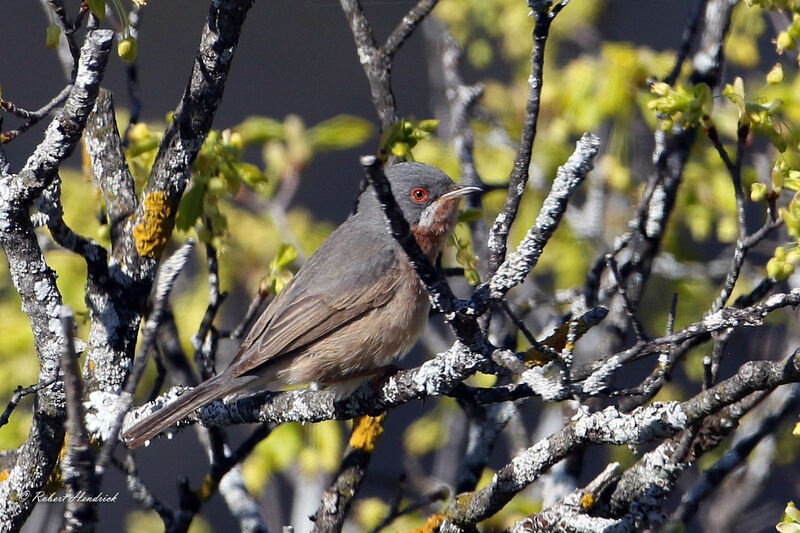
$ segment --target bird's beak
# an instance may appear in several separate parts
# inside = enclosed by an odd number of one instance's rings
[[[460,187],[450,191],[441,196],[440,198],[445,200],[450,199],[454,199],[458,198],[474,193],[483,191],[480,187],[471,186],[467,186],[465,187]]]

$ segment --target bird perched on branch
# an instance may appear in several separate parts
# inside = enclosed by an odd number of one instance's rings
[[[360,196],[357,210],[329,236],[259,317],[228,367],[221,373],[186,392],[176,400],[127,430],[123,436],[129,447],[136,447],[195,410],[214,400],[246,388],[277,388],[283,385],[313,382],[329,385],[358,382],[381,371],[396,358],[406,354],[413,346],[425,325],[430,305],[428,296],[404,252],[387,230],[387,219],[371,185]],[[385,172],[392,191],[421,249],[433,261],[441,252],[455,225],[460,197],[481,190],[475,187],[459,187],[442,171],[430,165],[412,162],[393,165]]]

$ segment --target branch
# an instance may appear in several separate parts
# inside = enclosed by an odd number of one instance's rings
[[[391,72],[394,55],[397,51],[436,4],[439,0],[421,0],[408,12],[390,35],[383,47],[379,48],[369,24],[363,12],[359,0],[339,0],[353,35],[360,63],[369,82],[373,104],[378,114],[383,130],[399,119],[396,109],[396,103],[391,87]]]
[[[612,406],[590,415],[580,412],[569,425],[525,450],[499,471],[488,485],[481,490],[459,496],[448,513],[442,529],[474,524],[494,514],[514,496],[557,462],[571,454],[592,444],[636,445],[670,437],[701,421],[708,416],[754,392],[773,390],[783,384],[800,381],[800,358],[793,355],[781,361],[751,361],[743,365],[734,376],[684,402],[655,402],[624,415]]]
[[[121,221],[112,253],[115,259],[110,266],[109,286],[91,279],[87,294],[92,314],[92,325],[89,336],[90,349],[87,358],[87,367],[94,369],[86,383],[90,390],[119,394],[129,374],[116,370],[130,368],[140,322],[145,313],[146,299],[139,296],[150,292],[161,255],[173,228],[175,213],[192,169],[192,164],[210,128],[217,107],[221,99],[244,19],[253,0],[220,0],[211,2],[209,13],[187,87],[162,140],[148,183],[138,205],[130,197],[130,185],[121,160],[103,167],[97,179],[108,180],[119,170],[123,179],[121,184],[107,184],[105,193],[114,194],[116,185],[124,188],[125,199],[119,203],[117,214],[121,215],[136,205],[134,213]],[[101,119],[98,114],[98,120],[110,126],[108,115]]]
[[[28,111],[18,107],[11,102],[0,99],[0,108],[19,117],[27,120],[24,124],[12,130],[0,133],[0,143],[7,144],[36,124],[54,109],[65,101],[71,92],[73,85],[70,83],[62,89],[60,93],[49,102],[36,111]]]
[[[205,26],[188,85],[161,142],[149,179],[135,214],[126,221],[122,244],[126,261],[122,270],[136,280],[152,281],[160,255],[174,225],[174,217],[180,200],[192,171],[192,165],[210,128],[217,108],[221,100],[244,20],[253,0],[222,0],[211,2],[209,15]]]
[[[626,281],[627,290],[632,302],[638,304],[652,269],[652,262],[657,253],[675,202],[678,188],[682,182],[682,174],[696,135],[696,128],[685,129],[678,127],[673,129],[671,136],[659,128],[655,133],[655,145],[652,157],[655,169],[648,182],[647,187],[628,225],[629,230],[617,238],[611,253],[615,255],[626,247],[630,247],[630,259],[620,266],[620,273]],[[705,7],[703,30],[700,37],[700,44],[692,59],[694,68],[690,79],[691,83],[706,83],[713,88],[718,85],[724,57],[723,44],[729,28],[733,9],[736,3],[732,0],[708,0]],[[604,258],[599,258],[591,272],[585,288],[588,301],[592,303],[599,288],[598,282],[605,262]],[[601,294],[601,301],[606,295]]]
[[[133,403],[133,394],[146,367],[149,352],[155,340],[156,333],[175,281],[185,264],[194,245],[194,241],[190,238],[163,264],[155,292],[153,309],[144,326],[140,346],[123,393],[119,396],[116,408],[111,414],[100,413],[98,408],[98,415],[110,417],[110,424],[101,429],[101,439],[104,443],[95,466],[95,471],[98,476],[102,477],[106,465],[117,443],[124,418]]]
[[[314,524],[312,533],[340,533],[350,507],[364,479],[376,444],[383,432],[383,423],[385,419],[385,413],[376,417],[364,416],[355,421],[351,437],[339,470],[329,488],[323,493],[321,504],[313,518]]]
[[[55,274],[45,262],[28,214],[29,203],[54,179],[59,164],[72,150],[80,136],[85,120],[93,104],[110,46],[112,31],[102,30],[87,34],[74,87],[63,109],[47,129],[45,140],[37,147],[20,175],[0,177],[0,188],[5,191],[0,200],[0,243],[7,256],[11,279],[22,300],[22,308],[29,318],[40,363],[39,383],[48,382],[57,377],[62,347],[59,319],[62,301],[55,279]],[[11,498],[11,494],[31,494],[42,489],[51,473],[63,444],[65,411],[63,390],[59,387],[41,388],[37,393],[32,424],[27,439],[20,449],[6,481],[0,484],[0,522],[11,529],[19,529],[36,503],[31,499]]]
[[[128,167],[116,121],[112,92],[102,89],[99,94],[93,110],[86,125],[85,146],[90,158],[94,177],[102,193],[106,208],[112,244],[112,251],[116,248],[125,224],[125,219],[136,210],[138,203],[135,193],[134,179]]]
[[[530,3],[535,20],[533,32],[533,46],[531,54],[531,73],[529,79],[530,86],[519,147],[510,176],[507,198],[490,231],[488,243],[489,255],[489,275],[493,275],[498,270],[506,255],[508,234],[515,218],[527,183],[533,145],[536,133],[542,85],[542,78],[545,47],[552,21],[555,15],[550,10],[551,1]]]
[[[590,516],[588,512],[594,502],[598,501],[601,494],[618,477],[619,463],[614,462],[609,464],[598,476],[582,489],[577,489],[568,494],[555,504],[548,507],[517,522],[510,529],[510,533],[521,533],[553,531],[569,531],[573,533],[622,533],[626,531],[632,531],[632,524],[626,524],[619,520],[597,516]]]
[[[690,11],[687,25],[685,26],[680,45],[678,49],[674,66],[670,73],[664,78],[664,82],[672,85],[676,82],[685,61],[688,56],[693,41],[697,33],[702,15],[708,0],[696,0]]]
[[[66,532],[94,532],[94,524],[97,520],[96,504],[90,499],[98,493],[98,479],[95,474],[94,465],[95,454],[86,430],[83,405],[83,393],[79,367],[73,340],[73,311],[67,306],[62,306],[60,317],[64,342],[62,357],[62,367],[64,371],[64,387],[66,398],[67,419],[66,426],[67,432],[66,447],[62,464],[62,474],[67,490],[68,498],[64,515]],[[88,499],[80,498],[81,494],[88,496]]]
[[[436,5],[439,0],[419,0],[415,6],[405,15],[397,26],[388,37],[383,47],[383,51],[387,56],[391,58],[409,37]]]
[[[497,270],[490,280],[478,289],[478,294],[486,295],[493,299],[502,298],[510,289],[524,281],[530,271],[536,264],[546,244],[556,229],[566,209],[568,201],[574,191],[593,167],[593,160],[598,151],[600,142],[595,135],[586,133],[577,141],[575,150],[566,163],[558,168],[557,175],[537,217],[534,225],[528,232],[518,247]],[[483,303],[479,301],[479,310],[484,308]]]
[[[341,398],[334,392],[326,390],[297,389],[285,391],[266,391],[255,395],[226,402],[219,400],[213,402],[187,417],[186,421],[200,422],[208,426],[222,426],[241,423],[305,421],[344,420],[366,415],[376,415],[412,400],[449,393],[464,379],[473,373],[490,365],[489,360],[482,353],[474,352],[457,341],[454,346],[416,368],[399,372],[387,378],[385,382],[377,386],[369,383],[362,386],[349,397]],[[160,396],[156,401],[145,404],[134,410],[127,416],[124,425],[126,429],[157,410],[176,395],[177,389]]]
[[[711,332],[737,327],[753,327],[762,325],[765,317],[771,312],[779,308],[800,305],[800,287],[788,293],[774,294],[759,304],[744,308],[726,307],[672,334],[666,335],[645,343],[641,342],[626,350],[599,360],[576,370],[574,375],[579,382],[585,380],[582,386],[584,393],[593,394],[598,392],[613,373],[625,364],[651,354],[660,353],[684,342],[695,339]]]
[[[18,386],[15,390],[5,409],[1,415],[0,413],[0,427],[6,425],[9,421],[11,415],[21,400],[27,395],[36,393],[41,389],[49,386],[56,382],[57,378],[53,378],[47,381],[37,383],[27,387]]]
[[[38,202],[40,211],[47,216],[47,226],[53,238],[58,245],[79,255],[86,261],[88,269],[96,275],[107,275],[108,271],[107,262],[107,252],[105,248],[94,240],[83,236],[73,231],[63,220],[63,206],[61,202],[61,178],[57,175],[55,179],[43,190]]]
[[[52,181],[62,161],[70,155],[79,141],[88,117],[95,102],[110,49],[113,33],[109,30],[95,30],[88,33],[84,42],[74,84],[61,111],[50,124],[45,133],[45,138],[37,147],[19,174],[17,179],[12,182],[12,193],[21,204],[29,204]]]
[[[500,404],[494,405],[482,410],[480,419],[471,417],[469,429],[469,437],[466,449],[459,463],[456,493],[466,492],[475,488],[485,467],[489,460],[490,454],[496,443],[497,439],[508,422],[517,410],[516,406],[511,401]]]

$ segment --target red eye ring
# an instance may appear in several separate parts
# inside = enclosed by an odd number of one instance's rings
[[[416,187],[411,190],[410,194],[411,200],[418,203],[422,203],[427,200],[429,195],[428,190],[422,187]]]

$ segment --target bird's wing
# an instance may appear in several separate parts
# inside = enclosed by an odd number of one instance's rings
[[[396,248],[381,238],[373,239],[360,236],[358,240],[350,239],[346,226],[338,229],[309,260],[257,320],[229,367],[234,376],[246,373],[265,363],[315,342],[340,327],[356,319],[371,310],[384,305],[394,296],[399,279],[397,275],[398,256]]]

